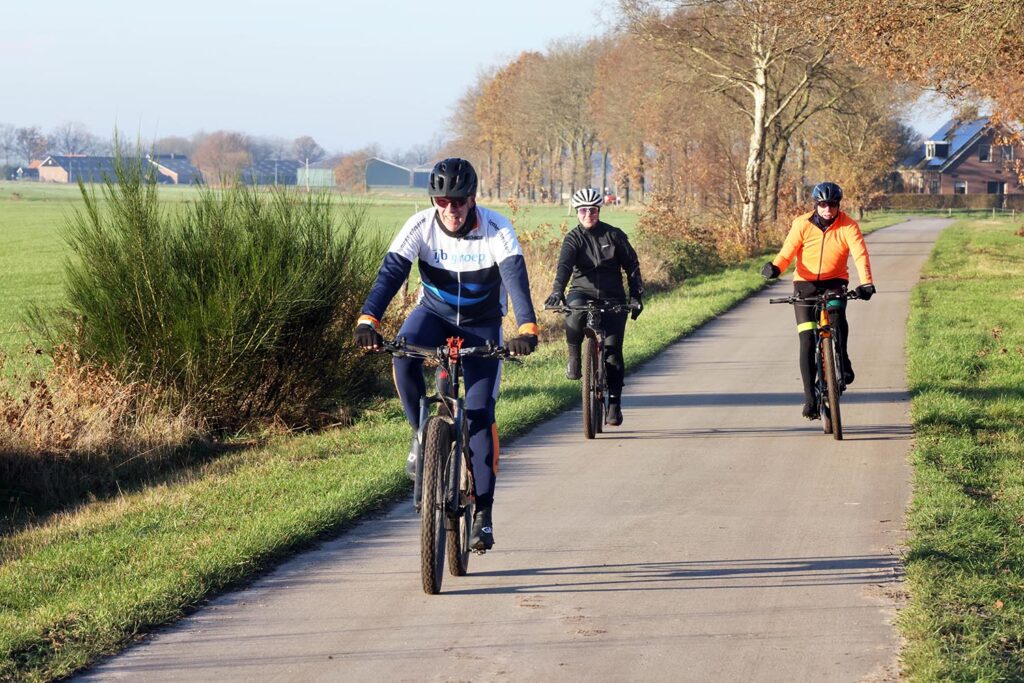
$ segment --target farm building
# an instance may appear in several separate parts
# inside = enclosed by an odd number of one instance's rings
[[[158,181],[167,183],[188,185],[201,184],[203,181],[201,172],[194,166],[190,162],[186,156],[179,154],[161,154],[159,155],[147,155],[147,159],[155,168],[159,175]]]
[[[416,166],[412,171],[413,177],[413,186],[417,188],[427,189],[430,175],[433,169],[433,165]]]
[[[108,179],[115,179],[114,157],[76,155],[52,155],[46,157],[39,166],[39,181],[44,182],[63,183],[63,184],[83,182],[88,183],[101,183]]]
[[[409,168],[373,156],[366,162],[365,175],[367,188],[378,187],[411,187],[413,182],[413,173]]]
[[[335,158],[300,166],[297,172],[297,183],[300,187],[315,188],[330,188],[336,185],[335,175],[334,170],[338,163],[339,159]]]
[[[950,120],[899,164],[899,172],[906,192],[942,195],[961,194],[988,194],[1001,195],[1024,194],[1024,190],[1014,170],[1014,163],[1024,151],[1021,147],[1001,144],[999,128],[991,126],[988,117],[970,121]]]
[[[251,185],[296,185],[298,177],[298,170],[303,164],[296,160],[269,159],[259,161],[242,170],[241,177],[243,183]]]
[[[38,163],[38,179],[42,182],[73,184],[78,182],[93,183],[101,183],[107,180],[116,180],[115,157],[109,156],[98,156],[50,155]],[[152,170],[157,182],[171,184],[197,184],[202,182],[202,174],[182,155],[149,155],[143,162],[147,171]],[[127,164],[132,160],[125,159]]]
[[[18,167],[14,173],[13,179],[21,181],[39,181],[39,168],[42,163],[42,159],[36,159],[31,161],[28,165]]]

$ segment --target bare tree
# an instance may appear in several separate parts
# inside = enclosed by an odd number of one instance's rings
[[[326,152],[311,136],[300,136],[293,141],[292,146],[292,152],[295,158],[301,161],[307,161],[311,163],[321,160],[326,156]]]
[[[42,157],[46,154],[48,143],[38,127],[28,127],[18,128],[15,132],[15,150],[24,161],[28,162]]]
[[[196,147],[193,162],[202,172],[205,179],[212,184],[232,182],[251,161],[249,149],[250,143],[248,137],[241,133],[225,131],[217,131],[204,137]]]
[[[292,144],[285,139],[280,137],[266,136],[255,137],[246,135],[248,150],[252,163],[274,159],[282,159],[287,158],[292,148]]]
[[[95,153],[100,144],[99,139],[87,129],[85,125],[79,122],[69,121],[63,123],[51,130],[47,138],[49,142],[49,151],[62,155],[81,155]]]
[[[10,156],[17,151],[17,136],[15,127],[9,124],[0,124],[0,151],[4,156],[6,166],[10,166]]]
[[[158,154],[170,154],[186,156],[190,156],[193,152],[195,146],[193,141],[187,138],[179,136],[166,136],[155,141],[153,148],[154,152]]]
[[[832,36],[839,20],[806,0],[681,0],[671,3],[673,11],[665,13],[648,0],[619,0],[630,30],[698,72],[704,79],[706,95],[718,95],[742,112],[749,122],[749,140],[742,181],[737,188],[742,202],[741,227],[749,250],[759,247],[767,152],[771,131],[790,108],[797,106],[810,87],[826,74],[834,47]]]

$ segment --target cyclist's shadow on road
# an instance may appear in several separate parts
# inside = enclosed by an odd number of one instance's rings
[[[658,394],[623,394],[623,408],[649,408],[713,406],[720,407],[794,406],[798,408],[802,403],[802,394],[795,392],[737,392],[733,393],[711,392],[694,392],[690,393]],[[841,404],[904,403],[910,401],[910,394],[905,391],[869,391],[859,392],[851,390],[842,395]]]
[[[898,556],[887,554],[856,556],[835,556],[791,558],[764,558],[739,560],[706,560],[617,564],[574,565],[471,572],[476,577],[488,578],[520,577],[524,580],[516,585],[444,591],[449,594],[639,591],[660,590],[714,590],[752,588],[792,588],[837,585],[874,584],[899,584],[902,579],[902,565]]]

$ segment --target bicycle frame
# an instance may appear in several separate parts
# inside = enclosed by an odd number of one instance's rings
[[[440,591],[443,564],[447,555],[449,573],[459,577],[467,573],[471,519],[475,498],[475,487],[468,443],[468,423],[465,411],[464,398],[460,394],[463,359],[468,356],[496,358],[507,358],[507,350],[492,343],[478,347],[464,347],[462,337],[448,337],[445,346],[433,348],[407,344],[404,339],[383,343],[384,350],[397,357],[410,357],[435,360],[438,364],[434,374],[436,394],[422,396],[419,406],[419,427],[417,435],[422,456],[416,461],[414,483],[414,503],[421,516],[421,577],[425,593],[435,594]],[[432,407],[437,404],[436,415],[432,414]]]
[[[592,386],[586,377],[583,386],[584,432],[586,438],[591,439],[600,432],[607,418],[610,398],[607,383],[605,332],[601,323],[601,316],[605,313],[618,313],[631,310],[635,307],[620,300],[596,300],[580,305],[545,306],[545,310],[552,310],[565,313],[584,312],[586,316],[585,339],[593,340],[596,356],[594,367],[595,376]],[[584,344],[584,354],[588,345]],[[588,405],[594,400],[595,405]],[[588,391],[593,395],[588,397]]]
[[[842,427],[839,397],[846,388],[840,364],[843,357],[841,341],[833,324],[831,308],[839,308],[839,302],[859,298],[855,291],[843,290],[829,290],[811,297],[801,297],[793,296],[770,299],[768,303],[813,304],[813,317],[816,322],[814,333],[815,365],[816,372],[815,385],[816,398],[824,432],[832,434],[836,440],[842,440]]]

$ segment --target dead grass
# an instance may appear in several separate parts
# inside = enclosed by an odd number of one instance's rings
[[[117,481],[128,474],[138,477],[164,469],[174,455],[205,439],[204,422],[187,407],[176,409],[163,391],[145,381],[120,382],[109,367],[91,367],[65,346],[56,348],[51,365],[29,359],[13,371],[9,387],[0,397],[0,508],[44,510],[117,486]],[[41,359],[42,351],[34,350],[31,357]]]

